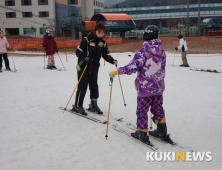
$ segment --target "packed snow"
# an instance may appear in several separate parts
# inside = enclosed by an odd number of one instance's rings
[[[17,72],[8,72],[3,70],[0,74],[1,103],[0,116],[0,170],[69,170],[73,169],[80,170],[130,170],[153,169],[157,170],[168,169],[173,170],[184,169],[211,170],[222,169],[221,156],[222,126],[221,124],[222,116],[221,112],[222,108],[222,73],[212,73],[195,71],[191,71],[190,68],[184,68],[178,67],[181,63],[180,53],[178,52],[175,59],[175,67],[170,66],[173,64],[174,54],[167,53],[166,75],[165,80],[166,88],[164,94],[164,107],[166,116],[168,131],[171,135],[171,138],[180,144],[196,151],[206,152],[208,151],[212,152],[213,160],[210,162],[163,162],[150,162],[146,161],[146,152],[152,152],[149,148],[136,141],[131,138],[112,129],[112,124],[117,124],[127,130],[131,130],[126,127],[126,123],[130,122],[136,124],[136,104],[137,94],[134,85],[136,74],[130,76],[124,75],[120,77],[127,106],[125,108],[122,97],[118,77],[114,78],[111,108],[111,114],[107,140],[105,139],[106,129],[106,125],[94,122],[74,114],[67,112],[63,113],[58,107],[65,107],[77,83],[76,63],[78,58],[74,55],[68,55],[68,63],[65,59],[65,54],[60,54],[67,71],[45,70],[43,68],[44,61],[43,57],[18,57],[14,56]],[[108,108],[110,95],[109,76],[109,72],[115,70],[116,66],[104,62],[102,58],[98,81],[100,95],[98,103],[104,114],[108,114]],[[222,72],[222,58],[221,54],[201,55],[188,54],[188,61],[190,65],[202,69],[216,69]],[[134,53],[113,53],[112,56],[119,61],[119,67],[124,66],[133,58]],[[157,145],[160,151],[183,151],[179,148],[164,144],[151,138],[151,142]],[[88,89],[83,106],[87,108],[90,101]],[[63,69],[62,65],[57,55],[55,55],[56,67]],[[75,100],[75,94],[67,108],[71,108]],[[124,121],[118,122],[113,119],[115,117],[122,117]],[[105,120],[108,118],[92,114],[89,114],[100,119]],[[11,68],[14,68],[11,58],[9,58]]]

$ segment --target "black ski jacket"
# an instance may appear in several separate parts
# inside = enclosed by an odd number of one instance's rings
[[[112,64],[113,64],[114,58],[107,54],[109,54],[109,53],[107,45],[105,41],[101,38],[99,38],[92,33],[86,37],[84,37],[82,41],[78,47],[77,46],[76,54],[78,58],[78,64],[80,67],[82,72],[85,67],[86,63],[84,60],[85,57],[88,57],[92,59],[92,63],[88,65],[87,70],[87,72],[92,73],[98,73],[98,70],[100,66],[100,61],[101,57],[105,58],[103,59]]]

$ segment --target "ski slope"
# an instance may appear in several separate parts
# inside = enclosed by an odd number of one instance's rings
[[[112,129],[112,125],[117,123],[120,126],[127,129],[126,123],[130,122],[136,125],[136,91],[134,85],[136,74],[129,76],[125,75],[121,76],[121,80],[127,106],[125,108],[117,76],[114,78],[111,109],[111,117],[124,117],[123,122],[118,122],[111,118],[108,133],[108,140],[105,139],[106,129],[106,125],[100,124],[67,112],[63,113],[58,107],[65,107],[77,83],[76,64],[77,58],[73,55],[68,55],[68,62],[65,62],[65,55],[61,54],[62,59],[67,71],[43,70],[43,57],[14,57],[17,73],[3,71],[0,75],[0,101],[1,105],[0,114],[0,170],[86,170],[132,170],[151,169],[160,170],[164,169],[177,170],[181,169],[198,170],[215,170],[221,169],[222,165],[221,160],[222,142],[221,124],[222,116],[221,112],[222,108],[222,74],[211,73],[192,71],[187,68],[176,67],[181,63],[180,55],[178,52],[175,59],[175,67],[170,66],[173,62],[173,58],[174,54],[167,53],[166,78],[165,77],[166,88],[164,95],[164,106],[168,129],[172,139],[196,151],[206,152],[211,150],[213,158],[212,162],[146,162],[146,152],[152,152],[149,148],[134,140]],[[115,66],[108,63],[104,66],[102,58],[98,79],[100,96],[98,103],[101,109],[106,113],[108,112],[109,96],[110,92],[109,79],[108,75],[110,71],[115,70]],[[188,60],[189,64],[198,68],[209,69],[215,69],[222,71],[222,54],[204,55],[196,55],[188,54]],[[112,56],[119,61],[119,67],[126,65],[133,57],[134,53],[113,53]],[[159,147],[160,151],[182,151],[177,148],[172,147],[151,139],[151,141]],[[86,95],[83,107],[87,108],[89,103],[89,90]],[[62,68],[59,58],[55,55],[56,65],[58,68]],[[68,107],[69,109],[74,102],[75,95],[74,95]],[[95,115],[94,116],[101,119],[106,118]],[[13,64],[10,57],[10,63],[12,69]]]

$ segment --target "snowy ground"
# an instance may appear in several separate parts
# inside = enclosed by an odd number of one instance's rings
[[[77,82],[76,71],[76,57],[72,55],[68,56],[68,64],[65,60],[65,55],[61,55],[67,71],[60,71],[43,70],[43,57],[14,57],[15,62],[18,73],[6,72],[0,73],[0,101],[1,105],[0,114],[0,170],[69,170],[73,169],[80,170],[102,170],[106,169],[119,170],[130,170],[153,169],[158,170],[165,169],[176,170],[181,169],[214,170],[222,168],[221,157],[222,126],[221,123],[222,116],[221,112],[222,108],[222,74],[209,73],[192,71],[187,68],[173,67],[169,65],[173,63],[173,54],[168,53],[167,57],[166,76],[165,80],[166,84],[166,89],[164,93],[164,108],[166,112],[168,131],[173,139],[178,142],[197,151],[211,151],[213,155],[213,162],[146,162],[146,152],[152,151],[145,146],[130,138],[113,130],[111,125],[116,123],[125,128],[126,122],[136,123],[136,92],[134,86],[134,80],[137,74],[130,76],[121,76],[121,79],[126,101],[128,107],[124,108],[119,84],[117,76],[114,80],[111,110],[112,117],[123,117],[125,122],[120,122],[110,119],[109,132],[108,140],[105,141],[106,125],[97,123],[67,112],[63,114],[59,107],[65,107]],[[115,70],[114,66],[107,63],[105,67],[101,59],[101,66],[99,74],[99,83],[100,91],[99,106],[107,114],[110,90],[108,72]],[[213,55],[189,55],[188,60],[189,64],[198,68],[222,70],[222,56],[218,54]],[[133,53],[118,53],[111,56],[119,60],[119,66],[123,66],[129,62],[133,57]],[[176,148],[152,140],[152,142],[157,144],[161,151],[181,151]],[[180,54],[176,54],[175,65],[179,65],[181,61]],[[89,101],[89,93],[88,91],[83,105],[87,108]],[[56,66],[62,68],[60,61],[56,55]],[[74,96],[69,106],[74,102]],[[13,68],[12,62],[10,58],[11,68]],[[132,58],[127,55],[132,54]]]

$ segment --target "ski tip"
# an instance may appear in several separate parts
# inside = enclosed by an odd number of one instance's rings
[[[119,126],[116,124],[115,124],[111,127],[116,128]]]
[[[125,124],[128,126],[133,125],[129,122]]]
[[[122,122],[121,121],[124,119],[122,118],[114,118],[114,120]]]

